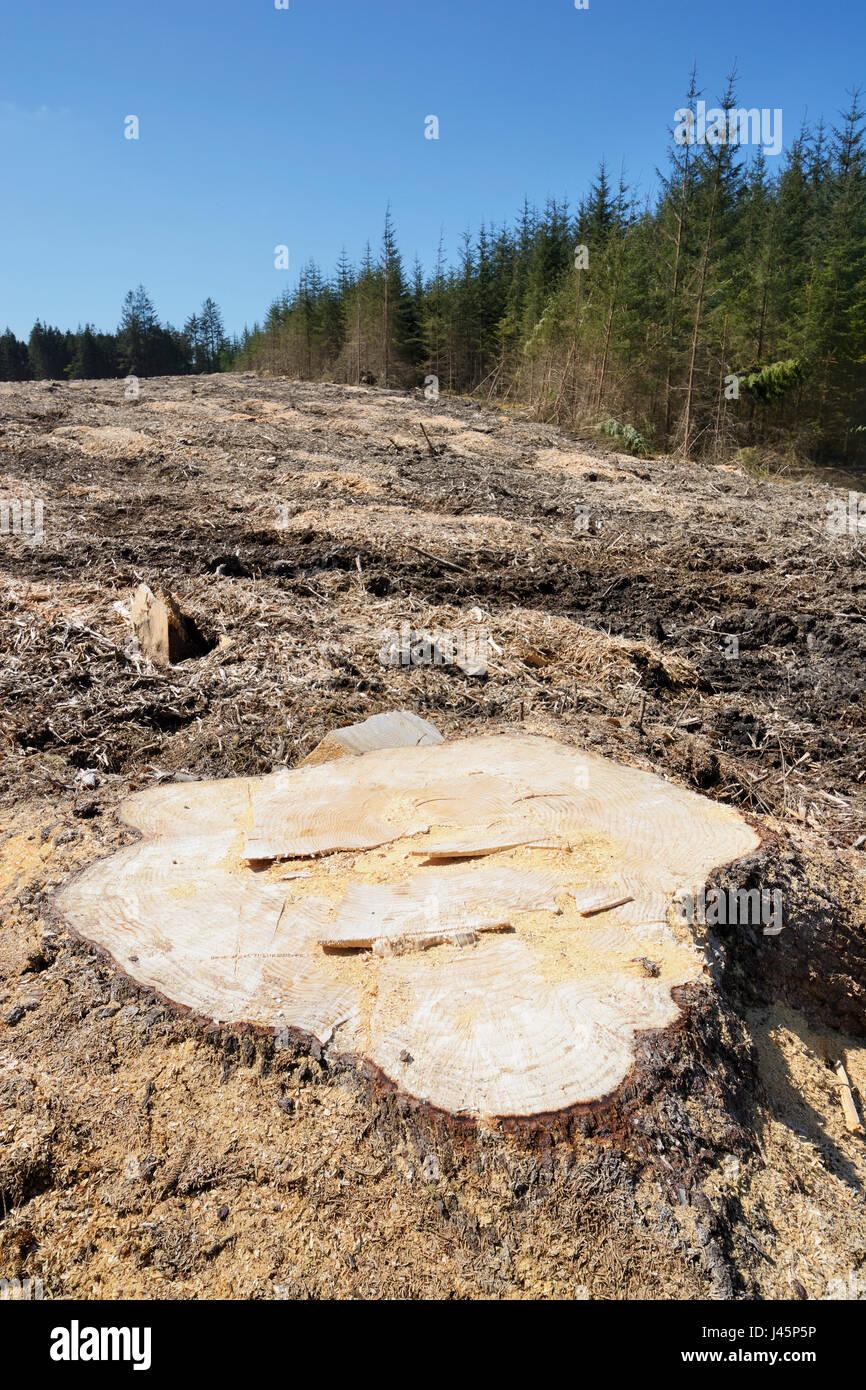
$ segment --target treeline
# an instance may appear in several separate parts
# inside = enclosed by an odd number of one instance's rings
[[[211,372],[230,369],[241,347],[241,341],[228,339],[218,305],[207,297],[198,313],[191,314],[181,330],[160,323],[154,306],[143,285],[125,295],[117,333],[102,333],[89,324],[71,333],[36,321],[27,341],[18,340],[9,328],[0,338],[0,380],[108,378]]]
[[[714,458],[740,447],[761,446],[822,460],[852,460],[866,448],[866,167],[863,114],[856,94],[836,125],[802,129],[772,173],[760,145],[747,155],[736,139],[680,143],[674,131],[655,197],[640,202],[622,177],[613,183],[605,164],[577,208],[552,200],[541,210],[525,205],[513,224],[465,234],[454,264],[448,264],[441,244],[433,272],[405,271],[389,214],[378,253],[367,247],[358,267],[343,256],[330,280],[312,263],[303,270],[297,290],[272,304],[264,321],[240,345],[236,366],[307,378],[406,386],[435,375],[441,388],[527,406],[540,417],[576,428],[601,428],[637,452],[651,448]],[[739,126],[732,81],[720,103],[729,132]],[[685,105],[694,112],[699,95],[693,74]]]

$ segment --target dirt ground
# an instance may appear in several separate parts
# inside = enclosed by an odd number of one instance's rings
[[[843,1058],[862,1115],[866,1087],[866,536],[827,528],[827,503],[846,500],[857,479],[778,476],[615,454],[542,425],[458,399],[235,376],[143,380],[139,399],[126,399],[123,382],[0,384],[0,497],[43,501],[42,537],[0,537],[0,1278],[40,1278],[46,1297],[866,1298],[865,1138],[846,1129],[832,1064]],[[449,1135],[329,1056],[183,1016],[117,974],[110,961],[67,934],[52,907],[53,892],[79,867],[130,838],[114,811],[128,792],[175,778],[226,777],[294,765],[332,728],[402,707],[430,719],[446,737],[493,729],[544,733],[652,771],[743,809],[765,837],[758,870],[785,888],[787,927],[777,938],[732,928],[710,941],[713,1026],[688,1061],[655,1062],[659,1091],[636,1132]],[[172,590],[208,639],[208,652],[166,670],[149,665],[134,642],[127,611],[138,582]],[[457,664],[386,665],[381,657],[404,627],[410,633],[482,635],[487,668],[472,675]],[[697,1113],[716,1064],[730,1125]],[[689,1174],[663,1139],[675,1100]]]

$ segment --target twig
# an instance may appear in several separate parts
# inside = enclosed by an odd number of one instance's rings
[[[603,899],[587,907],[580,909],[580,915],[584,917],[590,917],[613,909],[628,903],[634,901],[633,895],[629,895],[610,901]]]
[[[428,448],[434,458],[439,458],[439,451],[433,444],[424,426],[423,422],[418,421],[423,434],[427,442]]]
[[[845,1118],[846,1126],[850,1133],[864,1134],[864,1128],[859,1116],[848,1077],[843,1062],[840,1060],[835,1069],[839,1084],[840,1098]]]
[[[693,697],[690,697],[680,712],[671,728],[672,733],[678,726],[681,720],[693,703]]]
[[[419,546],[411,542],[407,542],[409,547],[433,562],[440,564],[465,574],[471,574],[470,570],[460,564],[453,562],[426,550]]]

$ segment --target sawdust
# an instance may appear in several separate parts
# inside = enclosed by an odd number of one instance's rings
[[[135,457],[154,450],[155,444],[151,436],[123,427],[60,426],[46,437],[46,442],[62,448],[71,444],[79,448],[86,454],[119,454],[125,457]]]
[[[828,1064],[844,1058],[861,1110],[866,1099],[866,1047],[861,1039],[809,1026],[797,1011],[780,1005],[748,1012],[748,1023],[757,1051],[760,1076],[769,1106],[760,1123],[761,1166],[747,1174],[736,1161],[728,1161],[706,1184],[709,1198],[732,1193],[742,1202],[758,1244],[762,1249],[762,1284],[767,1298],[791,1298],[796,1280],[811,1298],[866,1298],[866,1149],[862,1137],[847,1132],[834,1073]]]

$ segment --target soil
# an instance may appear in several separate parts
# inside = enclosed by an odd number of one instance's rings
[[[833,1064],[843,1059],[862,1116],[866,1088],[866,537],[830,534],[826,506],[855,483],[616,454],[552,428],[462,399],[231,375],[147,380],[133,401],[119,382],[0,384],[0,496],[43,501],[42,539],[0,534],[0,1276],[42,1279],[46,1297],[863,1298],[866,1294],[866,1147],[845,1125]],[[786,925],[777,937],[748,924],[707,931],[707,978],[684,989],[678,1026],[641,1040],[629,1083],[601,1109],[501,1131],[449,1124],[317,1046],[208,1024],[139,989],[57,919],[52,896],[74,871],[131,838],[114,813],[129,792],[174,778],[227,777],[295,765],[330,729],[401,707],[427,718],[447,737],[492,730],[543,733],[641,767],[740,808],[761,832],[762,850],[719,877],[719,886],[781,889]],[[173,593],[206,638],[206,652],[169,668],[153,667],[137,648],[127,614],[139,582]],[[403,628],[414,634],[482,633],[486,668],[382,662]]]

